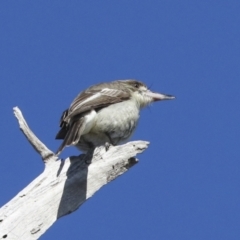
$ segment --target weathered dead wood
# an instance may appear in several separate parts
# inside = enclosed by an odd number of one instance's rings
[[[125,172],[131,167],[137,163],[137,159],[134,158],[137,154],[142,152],[148,147],[148,142],[140,141],[130,142],[124,145],[112,147],[106,152],[105,147],[96,148],[93,153],[89,153],[86,155],[74,156],[61,160],[39,140],[29,128],[20,110],[15,106],[14,113],[18,120],[21,129],[28,140],[34,148],[41,156],[45,164],[45,170],[25,188],[20,192],[16,196],[0,209],[0,239],[22,239],[26,240],[31,239],[37,239],[59,218],[76,210],[89,198],[104,185],[108,183]]]

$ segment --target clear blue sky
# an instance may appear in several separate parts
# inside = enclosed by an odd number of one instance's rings
[[[240,71],[240,0],[207,0],[161,1],[108,0],[104,1],[70,1],[0,1],[0,58],[1,166],[0,170],[1,182],[0,206],[4,204],[43,171],[43,165],[40,158],[25,139],[12,113],[13,106],[19,106],[33,131],[51,150],[56,150],[60,143],[54,139],[61,113],[81,90],[95,83],[119,79],[135,78],[144,81],[152,90],[175,95],[177,100],[157,103],[143,111],[139,125],[133,139],[151,141],[149,150],[138,156],[140,162],[128,172],[99,191],[76,212],[59,220],[41,239],[46,240],[54,239],[117,240],[147,239],[180,240],[240,240],[240,115],[239,111]],[[61,155],[65,157],[79,153],[74,148],[69,148]]]

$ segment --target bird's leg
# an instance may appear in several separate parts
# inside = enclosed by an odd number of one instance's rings
[[[113,142],[111,138],[111,137],[108,132],[105,132],[105,134],[109,140],[109,142],[106,142],[105,145],[105,150],[108,151],[111,145],[114,146]]]
[[[94,149],[95,151],[95,147],[91,142],[85,141],[84,142],[85,147],[87,150],[83,159],[83,160],[85,163],[85,164],[89,165],[91,163],[93,155]]]
[[[83,160],[87,166],[88,165],[91,163],[93,155],[94,149],[94,148],[90,149],[89,149],[85,155],[83,159]]]

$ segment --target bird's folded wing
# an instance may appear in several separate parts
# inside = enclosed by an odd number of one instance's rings
[[[70,107],[68,110],[68,114],[64,120],[66,121],[72,117],[90,110],[93,109],[97,110],[115,103],[121,102],[130,98],[130,92],[125,91],[116,89],[104,88],[99,91],[100,90],[95,90],[85,91],[80,94],[75,98]]]
[[[68,131],[65,132],[64,139],[62,143],[58,149],[56,153],[57,155],[67,146],[73,145],[77,144],[80,139],[81,136],[83,131],[84,131],[86,123],[86,118],[82,117],[74,122],[73,123]]]

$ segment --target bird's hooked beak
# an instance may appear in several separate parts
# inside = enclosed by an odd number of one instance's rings
[[[154,102],[155,101],[166,100],[171,100],[176,98],[172,95],[157,93],[152,92],[149,90],[148,89],[145,93],[145,95],[152,98]]]

